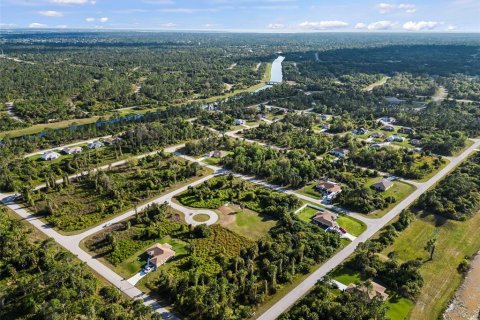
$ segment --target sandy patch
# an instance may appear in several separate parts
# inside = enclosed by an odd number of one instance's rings
[[[462,285],[457,292],[454,299],[447,309],[444,315],[444,318],[450,320],[471,320],[480,319],[480,253],[478,253],[471,263],[471,267]]]
[[[218,208],[219,213],[219,224],[223,226],[227,226],[235,222],[236,217],[236,213],[241,210],[238,206],[230,204],[231,205],[224,205]]]

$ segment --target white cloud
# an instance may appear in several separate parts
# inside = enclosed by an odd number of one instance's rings
[[[65,25],[56,25],[56,28],[63,29],[67,28],[69,26]]]
[[[440,23],[435,21],[422,21],[416,22],[410,21],[403,24],[403,29],[410,31],[414,31],[431,30],[437,27]]]
[[[63,15],[63,13],[58,11],[48,10],[46,11],[39,11],[38,13],[41,15],[51,17],[62,17]]]
[[[369,24],[367,28],[369,29],[367,30],[386,30],[391,29],[397,25],[397,23],[391,21],[383,20],[384,21],[379,21],[372,23]]]
[[[389,13],[393,11],[399,10],[403,11],[407,13],[415,13],[417,9],[416,10],[416,5],[412,4],[403,3],[396,5],[398,4],[386,3],[378,3],[376,6],[378,10],[381,14],[385,14]]]
[[[314,22],[306,21],[299,24],[300,27],[308,29],[319,30],[334,29],[347,27],[349,24],[343,21],[334,20],[332,21],[322,21]]]
[[[93,0],[50,0],[51,3],[62,4],[84,4],[89,3],[94,4],[97,2]]]
[[[31,23],[29,26],[29,28],[46,28],[47,26],[46,24],[38,23],[34,22],[36,23]]]
[[[267,29],[281,29],[285,28],[285,25],[280,23],[271,23],[267,25]]]
[[[177,26],[177,25],[171,22],[167,23],[165,23],[161,25],[162,27],[167,28],[171,28]]]
[[[98,19],[98,21],[104,23],[108,21],[110,19],[107,17],[100,17],[102,18]]]
[[[453,31],[457,29],[457,27],[453,25],[448,25],[446,29],[446,31]]]
[[[95,20],[95,18],[91,17],[89,17],[84,20],[87,22],[94,22]]]
[[[401,4],[397,6],[399,7],[398,8],[402,10],[405,10],[406,13],[415,13],[416,11],[417,10],[415,5],[411,4]]]
[[[384,14],[394,10],[396,7],[396,5],[394,4],[384,3],[380,3],[376,5],[376,6],[380,13]]]
[[[364,23],[360,23],[362,22],[358,23],[353,27],[356,29],[363,29],[367,28],[367,25]]]

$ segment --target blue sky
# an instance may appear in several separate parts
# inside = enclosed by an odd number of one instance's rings
[[[372,32],[390,31],[417,32],[480,32],[480,0],[419,0],[415,1],[325,0],[0,0],[0,28],[55,28],[132,29],[185,30],[215,30],[277,32],[367,31]]]

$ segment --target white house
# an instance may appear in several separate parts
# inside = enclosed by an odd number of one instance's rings
[[[336,148],[332,150],[331,149],[330,154],[331,154],[336,156],[340,158],[346,157],[349,153],[349,151],[348,149]]]
[[[90,149],[95,149],[99,148],[104,147],[104,143],[103,143],[100,141],[96,141],[88,143],[87,147]]]
[[[52,151],[48,151],[44,153],[43,153],[41,157],[42,160],[46,161],[50,161],[58,159],[61,155],[59,153]]]
[[[82,152],[82,148],[78,146],[76,147],[69,147],[62,149],[62,152],[65,154],[70,155],[77,154]]]
[[[246,124],[246,120],[240,119],[235,119],[234,123],[236,124],[234,125],[242,125]]]
[[[392,135],[387,138],[387,141],[392,142],[403,142],[404,140],[405,139],[401,136],[397,135]]]

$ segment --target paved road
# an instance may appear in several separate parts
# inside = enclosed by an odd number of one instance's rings
[[[302,297],[324,276],[340,264],[352,254],[359,243],[366,241],[398,215],[403,210],[409,207],[417,198],[443,178],[453,169],[463,161],[480,146],[480,140],[475,140],[475,143],[457,157],[453,158],[449,164],[428,181],[420,186],[415,191],[402,201],[383,217],[379,219],[372,220],[367,230],[358,237],[342,250],[326,262],[295,288],[286,295],[264,313],[257,318],[260,320],[271,320],[275,319],[290,308],[294,303]]]
[[[274,319],[292,305],[297,300],[310,290],[313,285],[323,276],[342,262],[351,254],[359,243],[364,241],[372,236],[393,218],[406,208],[424,192],[437,182],[462,161],[472,152],[480,146],[480,140],[475,140],[474,144],[456,158],[452,158],[449,164],[426,183],[418,184],[418,189],[401,202],[381,219],[370,219],[355,213],[348,213],[367,224],[367,230],[341,251],[313,273],[304,281],[265,313],[258,319]],[[166,319],[177,319],[170,313],[151,298],[143,293],[100,262],[86,253],[78,246],[81,240],[103,229],[103,225],[97,226],[74,236],[63,236],[37,218],[32,215],[13,201],[13,197],[0,194],[0,199],[11,209],[48,236],[53,238],[61,245],[76,255],[83,261],[117,287],[131,297],[143,299],[145,304],[150,305]],[[215,173],[202,178],[189,185],[193,186],[199,184],[219,174],[232,173],[217,166],[208,165],[196,159],[181,154],[176,151],[185,145],[179,144],[165,149],[166,152],[173,152],[187,160],[196,162],[215,171]],[[296,195],[300,198],[316,203],[320,201],[249,176],[234,174],[238,177],[267,187],[276,190]],[[188,185],[159,197],[144,205],[137,208],[138,212],[143,209],[149,204],[168,202],[174,207],[179,205],[172,202],[172,197],[187,190]],[[109,223],[117,223],[135,214],[135,210],[131,210],[110,220]],[[116,166],[124,164],[127,160],[122,160],[109,165],[103,166],[97,169],[106,169],[110,166]],[[187,209],[180,206],[183,212],[187,211],[192,213],[196,210]],[[141,158],[157,152],[157,151],[136,157]]]

